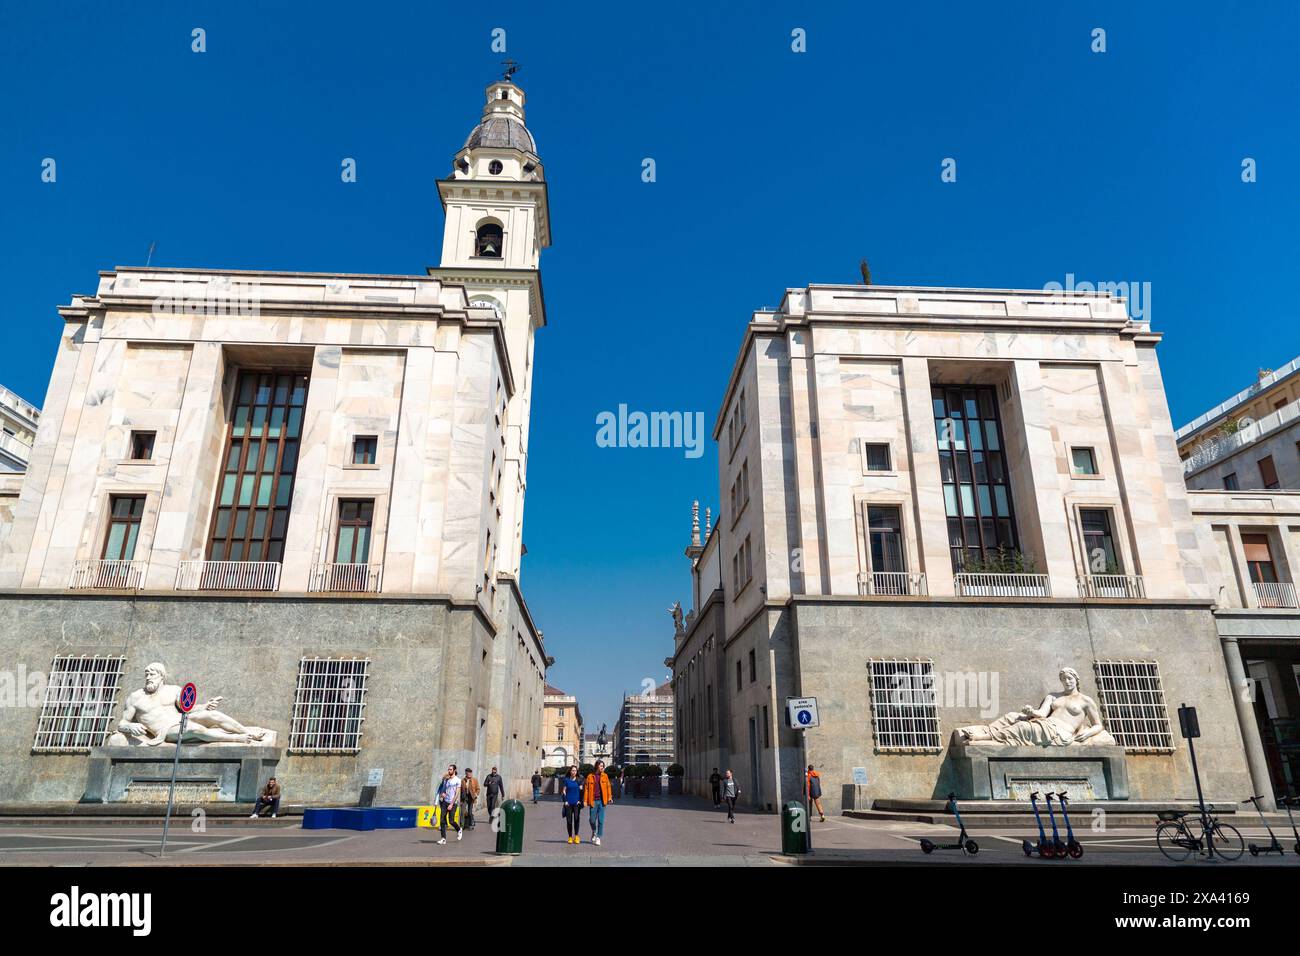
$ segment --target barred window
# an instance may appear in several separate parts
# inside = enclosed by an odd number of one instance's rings
[[[870,680],[870,698],[873,730],[877,750],[925,751],[941,751],[932,659],[873,659],[868,661]]]
[[[1154,661],[1122,661],[1100,660],[1094,661],[1101,712],[1106,729],[1127,751],[1150,752],[1169,752],[1174,749],[1168,714],[1158,664]]]
[[[110,731],[122,678],[125,660],[123,656],[56,655],[53,660],[40,712],[33,752],[82,752],[101,745]]]
[[[289,752],[294,753],[320,753],[357,752],[360,746],[370,659],[304,658],[300,662],[289,741]]]

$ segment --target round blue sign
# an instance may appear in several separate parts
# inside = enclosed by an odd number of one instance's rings
[[[197,696],[197,690],[195,684],[191,682],[184,685],[180,692],[177,704],[178,709],[183,713],[189,713],[195,705]]]
[[[811,712],[807,710],[799,710],[796,715],[797,719],[800,724],[810,724],[812,717]]]

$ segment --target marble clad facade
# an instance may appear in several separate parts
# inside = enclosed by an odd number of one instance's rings
[[[1124,301],[1105,293],[814,285],[786,291],[778,310],[755,313],[745,331],[716,422],[720,500],[710,534],[691,548],[693,610],[673,643],[677,748],[690,790],[704,794],[712,767],[731,767],[752,805],[772,810],[801,792],[799,766],[813,762],[824,778],[828,808],[869,807],[878,800],[943,799],[961,776],[948,742],[952,731],[1043,700],[1061,667],[1074,667],[1107,721],[1128,701],[1098,687],[1107,669],[1137,665],[1158,686],[1173,734],[1127,742],[1129,800],[1186,799],[1196,791],[1174,711],[1181,701],[1198,705],[1204,736],[1198,747],[1209,798],[1235,802],[1253,785],[1213,612],[1226,569],[1190,503],[1155,353],[1161,335],[1128,315]],[[872,673],[887,667],[928,666],[937,684],[970,688],[971,694],[938,695],[925,738],[884,739]],[[808,734],[808,751],[783,719],[786,697],[817,696],[823,725]]]
[[[4,658],[33,673],[48,671],[55,655],[121,653],[128,689],[151,659],[231,700],[243,719],[289,739],[300,658],[318,655],[371,661],[360,747],[324,757],[290,751],[280,774],[289,801],[354,799],[370,768],[387,770],[380,800],[425,800],[444,764],[498,765],[515,793],[525,793],[541,737],[542,700],[548,656],[519,589],[534,335],[545,323],[538,259],[550,240],[545,178],[523,119],[524,92],[508,81],[489,85],[482,117],[437,188],[446,214],[442,261],[423,275],[320,274],[120,267],[100,274],[97,290],[59,309],[64,327],[26,479],[0,544],[0,616]],[[32,753],[39,707],[0,710],[0,748],[25,769],[0,781],[0,801],[77,799],[84,774],[77,758]]]

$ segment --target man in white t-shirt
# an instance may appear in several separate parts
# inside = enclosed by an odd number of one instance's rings
[[[449,820],[456,832],[458,842],[464,835],[456,815],[459,809],[459,795],[461,782],[457,774],[457,768],[454,764],[449,766],[448,770],[439,786],[437,795],[440,812],[440,837],[438,844],[444,846],[447,842],[446,835]]]

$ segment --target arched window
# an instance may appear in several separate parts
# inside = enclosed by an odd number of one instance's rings
[[[501,258],[503,246],[503,230],[501,225],[493,222],[486,222],[479,226],[476,236],[475,255],[481,257]]]

